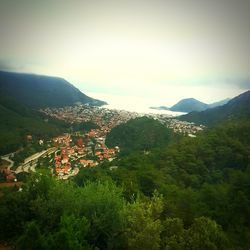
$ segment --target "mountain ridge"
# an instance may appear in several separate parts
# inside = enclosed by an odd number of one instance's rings
[[[0,71],[0,91],[6,95],[11,96],[19,102],[31,108],[57,107],[61,107],[71,105],[75,105],[79,103],[92,105],[95,106],[101,106],[106,104],[106,102],[94,99],[86,95],[70,83],[64,79],[59,77],[48,76],[32,74]]]
[[[247,91],[237,96],[232,99],[226,104],[222,106],[219,106],[212,108],[199,112],[195,111],[178,117],[178,119],[207,125],[213,125],[219,122],[224,121],[240,118],[250,117],[250,90]]]
[[[219,101],[209,104],[202,102],[194,98],[184,98],[186,99],[182,99],[175,104],[171,107],[170,108],[166,106],[153,107],[149,107],[152,109],[161,110],[168,110],[178,112],[183,112],[188,113],[194,111],[202,111],[211,108],[224,105],[225,104],[231,99],[229,98],[224,99],[220,101]]]
[[[1,93],[0,94],[0,115],[1,119],[0,128],[0,155],[12,152],[23,146],[25,143],[25,136],[28,134],[34,135],[35,137],[44,138],[49,136],[53,136],[59,134],[63,132],[65,127],[65,123],[57,120],[46,117],[41,113],[22,104],[18,102],[14,99]]]
[[[199,111],[204,110],[208,108],[208,104],[202,102],[197,100],[198,99],[190,98],[187,98],[183,99],[178,102],[170,108],[171,111],[184,112]]]

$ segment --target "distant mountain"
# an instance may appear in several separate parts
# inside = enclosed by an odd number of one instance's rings
[[[226,98],[226,99],[216,102],[209,104],[208,103],[209,108],[213,108],[218,106],[222,106],[228,103],[231,99],[230,98]]]
[[[149,107],[150,109],[161,110],[169,110],[169,108],[165,106],[160,106],[158,107]]]
[[[32,108],[55,107],[59,107],[78,104],[87,104],[95,106],[100,106],[108,103],[98,100],[94,99],[84,94],[76,88],[71,84],[62,78],[29,74],[6,72],[0,71],[0,92],[12,97],[19,102],[27,106]]]
[[[179,117],[178,119],[207,125],[212,125],[222,121],[229,120],[231,120],[239,118],[250,118],[250,90],[248,90],[248,91],[232,99],[226,104],[222,106],[218,106],[214,108],[208,109],[204,111],[200,112],[192,112],[188,114]]]
[[[172,111],[181,112],[185,112],[200,111],[207,109],[209,106],[208,104],[201,102],[193,98],[186,98],[188,99],[183,99],[176,104],[171,107],[170,110]]]
[[[169,110],[179,112],[184,112],[188,113],[194,111],[202,111],[207,109],[212,108],[226,104],[230,99],[230,98],[225,99],[221,101],[215,102],[211,104],[207,104],[199,101],[193,98],[186,98],[188,99],[183,99],[181,100],[176,104],[169,108],[165,106],[154,107],[150,107],[150,109],[163,110]]]

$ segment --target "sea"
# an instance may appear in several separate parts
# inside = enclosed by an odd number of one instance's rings
[[[165,114],[169,116],[178,116],[186,113],[181,112],[175,112],[168,110],[163,110],[153,109],[149,107],[153,107],[166,106],[163,102],[163,101],[157,99],[141,97],[133,96],[124,96],[107,94],[92,92],[84,92],[90,97],[104,101],[105,101],[109,104],[107,105],[101,106],[108,109],[123,110],[145,114]]]

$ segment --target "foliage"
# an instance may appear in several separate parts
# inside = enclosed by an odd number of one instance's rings
[[[88,132],[92,129],[96,129],[100,127],[96,124],[92,122],[88,121],[89,122],[76,123],[72,124],[73,130],[76,131],[83,131]]]
[[[0,91],[6,96],[10,96],[12,97],[22,104],[32,108],[53,107],[60,107],[65,106],[74,105],[78,103],[87,103],[100,106],[106,104],[105,102],[94,99],[87,96],[80,91],[68,82],[62,78],[45,76],[29,74],[16,73],[8,72],[4,72],[0,71]]]
[[[23,187],[23,192],[18,192],[14,189],[5,192],[0,199],[0,241],[11,241],[20,249],[25,249],[29,243],[29,249],[54,249],[59,247],[63,249],[173,249],[237,249],[241,250],[250,248],[250,221],[250,144],[249,121],[241,120],[235,122],[228,122],[206,130],[194,138],[185,137],[176,142],[156,148],[152,148],[148,155],[139,150],[120,157],[112,162],[106,162],[94,168],[89,169],[85,168],[71,181],[62,182],[54,179],[44,172],[32,174]],[[118,166],[111,170],[110,166]]]
[[[152,200],[147,201],[143,201],[139,199],[132,203],[127,206],[125,211],[125,215],[127,223],[126,224],[125,235],[127,239],[127,249],[159,249],[161,240],[160,235],[161,235],[162,227],[160,217],[163,207],[162,201],[162,197],[160,197],[155,193]]]
[[[158,121],[146,117],[143,117],[130,120],[126,124],[121,124],[111,130],[106,139],[106,143],[108,147],[112,147],[119,146],[122,153],[130,153],[135,151],[150,150],[155,147],[163,146],[168,144],[171,138],[171,130],[168,129]]]
[[[222,122],[239,119],[247,119],[248,121],[250,114],[250,91],[248,90],[242,94],[232,99],[227,103],[224,105],[209,109],[199,112],[191,112],[187,114],[180,117],[178,118],[181,120],[203,124],[211,126]]]
[[[96,182],[88,183],[82,187],[77,187],[70,183],[57,182],[48,176],[41,174],[34,174],[21,192],[7,192],[0,201],[0,215],[4,220],[0,220],[1,240],[12,240],[16,245],[17,249],[58,249],[92,249],[96,247],[100,249],[228,249],[228,240],[226,235],[218,224],[206,217],[196,217],[190,226],[185,227],[181,219],[173,217],[165,217],[164,209],[166,209],[165,198],[155,191],[151,198],[138,195],[132,202],[125,202],[122,196],[122,189],[111,182]]]
[[[62,132],[69,127],[67,124],[61,121],[46,117],[40,113],[29,108],[16,101],[10,97],[7,97],[1,93],[0,96],[0,114],[1,118],[0,129],[0,155],[8,153],[13,152],[22,147],[25,147],[27,143],[26,136],[31,134],[34,140],[43,139],[48,139]]]

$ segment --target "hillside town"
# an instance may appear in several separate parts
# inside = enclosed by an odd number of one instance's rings
[[[86,105],[79,105],[77,106],[71,106],[60,108],[51,108],[41,109],[40,111],[48,116],[56,118],[67,122],[76,123],[81,123],[90,121],[98,125],[103,133],[102,135],[104,136],[114,127],[122,123],[126,123],[128,120],[144,116],[158,120],[167,127],[172,129],[176,133],[180,133],[186,135],[193,136],[199,131],[203,130],[204,126],[184,121],[180,121],[169,115],[165,114],[143,113],[131,112],[123,110],[110,109],[92,106]]]
[[[53,145],[47,149],[32,155],[24,159],[22,163],[14,169],[12,168],[14,163],[11,159],[11,155],[7,155],[1,158],[11,164],[2,168],[0,172],[5,177],[7,182],[17,182],[17,178],[16,175],[23,172],[27,173],[36,171],[36,166],[43,162],[50,170],[52,175],[60,179],[67,179],[78,174],[80,168],[94,167],[106,160],[110,162],[114,160],[119,152],[119,147],[109,148],[105,145],[105,138],[103,137],[103,131],[99,129],[93,129],[88,132],[78,132],[70,134],[68,133],[53,138],[49,143]],[[32,135],[28,135],[27,137],[30,142],[32,141]]]
[[[97,126],[87,131],[81,130],[63,134],[54,138],[47,142],[40,139],[38,142],[41,145],[46,144],[47,148],[28,157],[14,169],[11,168],[14,164],[10,155],[1,158],[10,163],[10,165],[1,169],[1,174],[5,177],[8,182],[17,182],[17,174],[24,172],[28,173],[36,171],[36,167],[42,161],[50,170],[52,175],[60,179],[68,179],[69,177],[77,175],[81,168],[89,168],[94,167],[105,161],[113,161],[116,157],[120,150],[118,146],[114,148],[108,148],[105,143],[106,137],[110,130],[120,124],[125,123],[131,119],[144,116],[157,120],[167,127],[173,129],[174,132],[186,135],[191,137],[195,137],[197,132],[203,130],[204,126],[178,120],[165,114],[145,114],[120,110],[114,110],[86,105],[81,105],[77,106],[70,106],[62,108],[46,108],[39,111],[49,116],[64,121],[71,124],[81,124],[89,122]],[[32,135],[27,135],[27,142],[33,142]]]
[[[105,144],[105,138],[101,136],[104,134],[101,130],[93,129],[90,131],[82,134],[76,133],[73,135],[67,134],[54,138],[53,139],[54,145],[56,145],[58,150],[54,153],[54,158],[50,160],[52,164],[51,170],[53,175],[55,175],[60,179],[65,179],[78,173],[80,168],[84,167],[94,167],[106,160],[109,161],[113,161],[119,151],[119,147],[112,148],[108,148]]]

